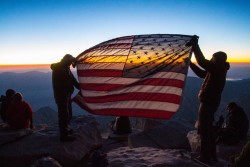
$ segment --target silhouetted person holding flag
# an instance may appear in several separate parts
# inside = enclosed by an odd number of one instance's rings
[[[202,53],[198,44],[198,37],[194,36],[192,40],[186,45],[193,46],[193,51],[198,64],[202,69],[193,63],[190,64],[190,67],[199,78],[204,78],[204,80],[198,96],[200,103],[198,115],[198,133],[201,139],[201,148],[200,153],[199,160],[205,163],[209,163],[217,160],[216,149],[215,136],[213,128],[214,114],[217,110],[221,99],[221,95],[225,85],[227,72],[230,66],[228,62],[226,62],[227,58],[226,53],[222,52],[218,52],[214,53],[211,60],[207,60]]]
[[[74,64],[75,60],[75,59],[72,55],[68,54],[66,54],[60,62],[52,64],[51,66],[52,72],[52,81],[54,93],[55,102],[56,102],[58,109],[59,124],[60,134],[60,140],[63,141],[72,141],[76,138],[75,137],[69,134],[73,131],[69,128],[69,125],[72,115],[71,96],[74,91],[75,86],[78,90],[80,86],[78,82],[75,78],[70,69],[70,66]]]
[[[7,121],[7,114],[8,108],[13,98],[13,97],[15,94],[16,93],[15,90],[11,89],[7,89],[5,93],[5,97],[4,95],[1,95],[0,102],[1,102],[0,111],[1,117],[4,123],[8,122]]]

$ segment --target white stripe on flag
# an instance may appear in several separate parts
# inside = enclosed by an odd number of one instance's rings
[[[179,105],[177,104],[170,103],[166,102],[145,101],[119,101],[119,103],[115,102],[97,103],[86,103],[89,108],[93,110],[100,109],[109,109],[113,108],[120,109],[118,108],[124,109],[128,108],[139,109],[144,109],[161,110],[170,111],[174,112],[178,109]]]

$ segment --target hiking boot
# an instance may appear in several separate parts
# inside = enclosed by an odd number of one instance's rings
[[[68,135],[66,136],[61,136],[60,139],[61,142],[70,142],[75,140],[76,138],[74,136]]]

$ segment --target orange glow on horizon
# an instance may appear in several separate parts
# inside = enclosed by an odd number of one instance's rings
[[[38,69],[48,69],[50,68],[50,64],[1,64],[0,67],[0,71],[2,70],[6,71],[7,70],[29,70],[29,69],[31,70],[35,68]]]
[[[41,64],[37,63],[33,64],[29,64],[25,63],[23,64],[19,63],[21,64],[0,64],[0,66],[36,66],[34,65],[39,66],[45,66],[50,64]]]
[[[14,66],[22,68],[26,68],[27,66],[27,68],[31,67],[35,67],[33,66],[38,67],[47,67],[51,65],[49,64],[0,64],[0,67],[6,67],[7,68],[12,66],[13,67]]]
[[[227,62],[231,63],[240,64],[249,64],[250,62],[250,58],[245,58],[237,59],[233,58],[229,58],[228,57]],[[196,62],[195,58],[193,55],[191,61],[194,62]]]

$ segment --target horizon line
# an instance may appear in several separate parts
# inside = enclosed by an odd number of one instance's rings
[[[1,67],[16,66],[47,66],[52,64],[0,64]]]

